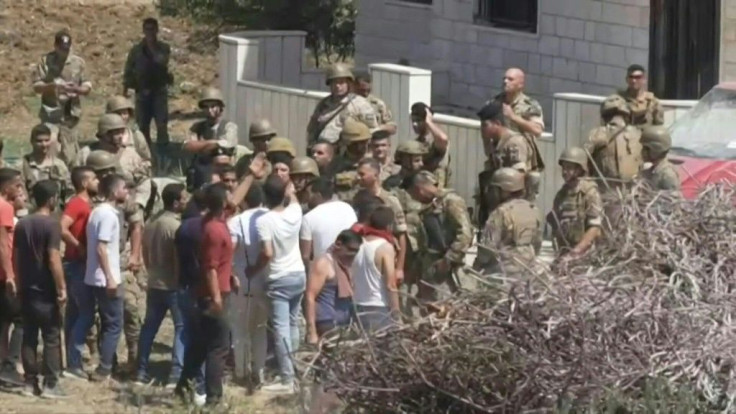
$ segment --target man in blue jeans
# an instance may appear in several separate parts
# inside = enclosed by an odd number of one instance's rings
[[[175,330],[172,351],[172,367],[167,385],[177,384],[183,364],[184,347],[181,338],[183,323],[180,308],[178,304],[178,270],[175,243],[175,235],[180,225],[180,215],[186,205],[185,185],[177,183],[167,184],[161,193],[165,209],[144,228],[143,239],[143,258],[148,274],[147,310],[139,341],[139,363],[136,383],[146,385],[152,382],[148,372],[149,358],[154,339],[167,312],[171,312]]]
[[[100,362],[96,370],[89,376],[89,380],[99,382],[111,378],[113,360],[122,330],[123,316],[123,290],[120,261],[121,223],[122,217],[117,205],[124,203],[128,196],[128,191],[124,179],[115,173],[104,177],[100,183],[99,194],[106,200],[95,208],[90,215],[86,228],[87,252],[86,270],[80,303],[80,314],[73,330],[73,345],[70,354],[67,373],[73,378],[86,378],[82,366],[81,355],[87,334],[93,322],[95,306],[98,307],[101,321],[100,344]]]

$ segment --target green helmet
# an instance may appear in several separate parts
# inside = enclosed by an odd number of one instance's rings
[[[609,96],[605,99],[601,105],[601,109],[600,110],[601,116],[620,114],[629,116],[631,112],[629,107],[624,98],[617,94]]]
[[[573,163],[581,166],[583,170],[587,173],[588,171],[588,158],[587,154],[585,150],[579,147],[571,147],[564,150],[560,156],[559,160],[560,166],[563,161]]]
[[[659,157],[671,149],[671,137],[669,132],[665,126],[650,126],[643,129],[640,141],[641,146],[647,149],[652,156]]]
[[[87,167],[91,168],[96,172],[104,170],[116,168],[117,162],[114,154],[107,151],[101,150],[95,150],[88,155],[85,163]]]
[[[218,102],[221,106],[225,106],[223,97],[222,93],[219,89],[211,87],[205,87],[202,92],[200,98],[197,105],[201,108],[204,103],[208,101],[213,101]]]
[[[265,119],[260,119],[251,123],[249,130],[249,139],[252,141],[257,138],[272,136],[276,135],[276,131],[271,125],[270,120],[263,118]]]
[[[352,143],[362,142],[370,140],[372,136],[370,129],[363,123],[352,118],[348,118],[345,122],[343,129],[341,133],[341,139],[348,145]]]
[[[337,63],[327,69],[326,74],[326,84],[330,85],[329,84],[331,80],[339,78],[347,78],[354,81],[354,76],[352,72],[348,66],[342,63]]]
[[[114,113],[121,110],[134,110],[134,106],[131,101],[123,96],[114,96],[107,100],[106,107],[106,113]]]
[[[428,153],[427,149],[425,145],[415,140],[411,140],[409,141],[404,141],[399,144],[396,150],[395,157],[395,162],[399,163],[402,155],[425,155]]]
[[[497,170],[492,174],[490,185],[497,187],[505,191],[512,192],[517,192],[525,189],[525,174],[513,168],[504,167]]]
[[[108,113],[101,116],[98,122],[97,137],[101,137],[105,135],[110,131],[118,129],[123,129],[128,127],[120,115],[113,113]]]
[[[290,166],[290,174],[310,174],[315,177],[320,177],[319,168],[314,159],[305,156],[301,156],[293,159]]]
[[[275,137],[269,140],[267,154],[270,154],[276,152],[285,152],[289,153],[292,157],[296,157],[296,152],[292,142],[288,138],[280,137]]]

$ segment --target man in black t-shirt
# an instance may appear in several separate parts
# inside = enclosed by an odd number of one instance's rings
[[[42,395],[47,398],[61,398],[67,396],[58,384],[58,378],[61,367],[60,335],[61,323],[60,309],[67,300],[66,289],[60,253],[61,230],[59,221],[50,216],[58,203],[59,187],[57,183],[51,180],[41,180],[32,189],[32,195],[38,208],[37,212],[20,220],[16,226],[13,247],[15,264],[20,281],[19,290],[22,298],[21,309],[24,331],[21,355],[25,377],[25,386],[22,392],[27,395]],[[39,387],[38,380],[39,371],[37,361],[38,334],[40,329],[43,341],[43,390]]]

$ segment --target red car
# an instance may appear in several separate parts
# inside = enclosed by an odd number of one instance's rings
[[[678,164],[683,193],[686,198],[694,198],[705,184],[724,182],[736,184],[736,83],[723,83],[716,86],[710,91],[692,108],[674,122],[670,129],[672,140],[671,161]]]

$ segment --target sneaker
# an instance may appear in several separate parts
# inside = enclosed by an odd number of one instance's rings
[[[14,364],[5,362],[0,370],[0,382],[4,382],[12,385],[19,386],[25,386],[25,381],[23,377],[15,368]]]
[[[107,381],[112,378],[110,373],[105,373],[98,371],[100,370],[96,370],[90,374],[89,377],[89,381],[92,382],[103,382]]]
[[[139,386],[148,386],[152,384],[153,383],[153,379],[149,376],[147,374],[139,373],[136,378],[135,382],[133,383]]]
[[[273,384],[266,385],[261,388],[261,390],[268,393],[277,394],[291,394],[295,393],[295,387],[293,382],[285,383],[278,382]]]
[[[204,406],[206,403],[207,397],[206,399],[206,394],[202,394],[194,393],[193,402],[195,406],[199,408]]]
[[[38,382],[35,382],[31,383],[25,383],[20,391],[20,394],[27,397],[35,397],[41,395],[41,390],[38,384]]]
[[[79,368],[68,368],[65,372],[64,377],[65,379],[69,379],[89,381],[89,375],[81,369]]]
[[[63,399],[69,397],[60,386],[58,383],[52,387],[48,386],[45,386],[40,396],[46,399]]]

